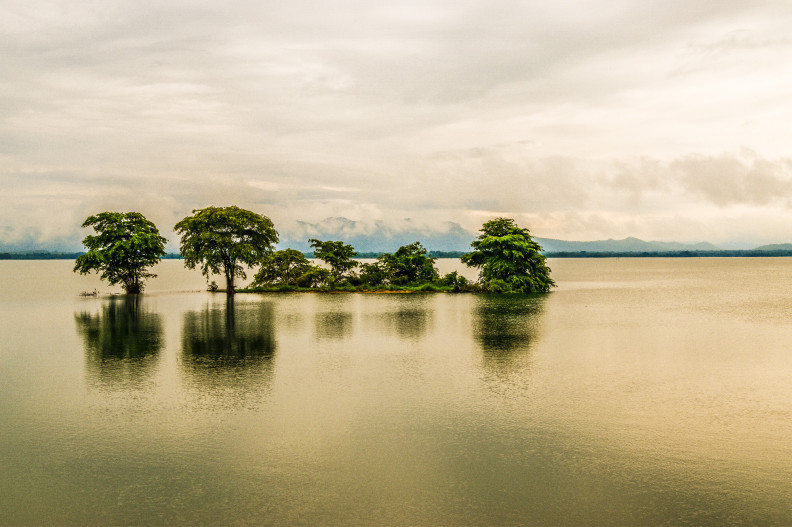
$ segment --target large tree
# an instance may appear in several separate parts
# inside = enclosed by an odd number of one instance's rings
[[[539,244],[532,239],[528,229],[517,226],[514,220],[509,218],[497,218],[485,223],[480,230],[481,234],[471,244],[473,251],[462,256],[462,262],[471,267],[480,268],[480,277],[479,281],[484,288],[497,292],[547,292],[556,284],[550,277],[550,269],[546,264],[546,259]]]
[[[137,294],[143,291],[145,279],[157,276],[146,270],[156,264],[165,253],[166,239],[161,236],[156,226],[141,214],[136,212],[121,213],[115,212],[104,212],[88,217],[82,225],[83,228],[92,227],[96,234],[88,236],[82,241],[88,251],[76,259],[73,271],[86,274],[92,271],[101,272],[101,278],[106,280],[112,285],[120,284],[127,294]]]
[[[186,266],[191,269],[201,265],[202,274],[208,278],[210,274],[224,274],[226,281],[226,293],[232,295],[235,291],[235,278],[246,279],[245,265],[250,266],[258,265],[264,257],[272,251],[274,245],[278,240],[278,234],[268,217],[234,206],[227,207],[211,207],[193,210],[193,215],[184,218],[175,225],[175,231],[181,235],[180,252]]]

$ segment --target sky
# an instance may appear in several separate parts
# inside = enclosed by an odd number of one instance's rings
[[[789,150],[792,115],[792,3],[779,1],[587,0],[532,1],[469,0],[277,2],[239,1],[0,0],[0,243],[32,239],[44,244],[84,237],[80,224],[89,215],[105,210],[142,212],[173,241],[172,225],[198,207],[236,205],[269,216],[283,235],[299,231],[299,224],[343,216],[363,226],[378,222],[437,230],[453,221],[472,232],[493,216],[510,216],[539,237],[577,240],[634,237],[651,240],[715,243],[725,248],[792,241],[792,155]]]

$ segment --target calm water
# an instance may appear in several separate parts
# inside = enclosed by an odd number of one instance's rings
[[[0,524],[14,525],[791,525],[792,511],[792,259],[622,259],[550,261],[559,288],[545,297],[428,294],[402,295],[239,295],[233,303],[203,291],[204,278],[175,261],[162,262],[147,293],[138,300],[107,296],[79,298],[82,290],[113,291],[93,277],[72,276],[70,262],[0,262],[0,460]],[[445,272],[459,263],[442,261]]]

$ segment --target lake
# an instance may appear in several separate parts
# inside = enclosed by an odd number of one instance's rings
[[[792,258],[558,259],[549,262],[559,287],[545,296],[449,294],[241,294],[229,304],[224,295],[207,293],[200,272],[183,269],[181,261],[163,261],[142,297],[79,297],[81,291],[117,292],[94,277],[73,275],[69,261],[0,261],[0,460],[0,525],[791,525],[792,513]],[[458,261],[440,260],[442,272],[457,268],[472,276]]]

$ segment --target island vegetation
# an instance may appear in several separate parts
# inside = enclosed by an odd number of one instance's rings
[[[354,247],[339,240],[310,239],[311,256],[321,264],[311,262],[304,253],[291,248],[274,250],[280,236],[268,217],[235,206],[198,209],[177,223],[173,229],[180,235],[180,256],[188,268],[200,267],[203,276],[222,275],[225,279],[224,290],[212,282],[208,289],[232,295],[239,292],[326,291],[431,291],[517,293],[546,293],[555,285],[540,246],[532,238],[528,229],[519,227],[511,218],[497,218],[483,224],[479,237],[471,243],[472,251],[461,255],[462,262],[479,270],[479,279],[473,283],[455,271],[441,276],[434,264],[439,256],[431,255],[419,241],[399,247],[394,253],[378,253],[372,262],[361,262]],[[82,227],[93,227],[98,234],[84,238],[87,253],[78,257],[74,270],[83,273],[98,271],[112,284],[120,283],[127,293],[142,292],[145,278],[156,276],[146,270],[166,255],[164,248],[165,241],[152,223],[136,212],[120,213],[103,212],[86,220]],[[236,279],[246,279],[249,269],[256,269],[251,285],[238,289]]]
[[[111,212],[103,212],[88,217],[82,225],[83,228],[92,227],[96,234],[85,237],[83,243],[88,251],[75,260],[74,271],[84,275],[94,271],[101,273],[101,278],[106,280],[112,285],[120,284],[127,294],[137,294],[143,291],[146,279],[157,276],[148,272],[148,268],[158,263],[165,252],[166,239],[161,236],[156,226],[141,214],[136,212],[121,213]]]
[[[209,277],[211,273],[224,275],[226,283],[225,292],[230,295],[235,294],[235,278],[246,279],[245,266],[256,266],[271,252],[278,239],[278,234],[268,217],[234,206],[227,207],[209,207],[202,209],[193,210],[193,215],[186,217],[175,225],[174,230],[181,235],[180,253],[186,266],[191,269],[200,266],[204,276]]]

